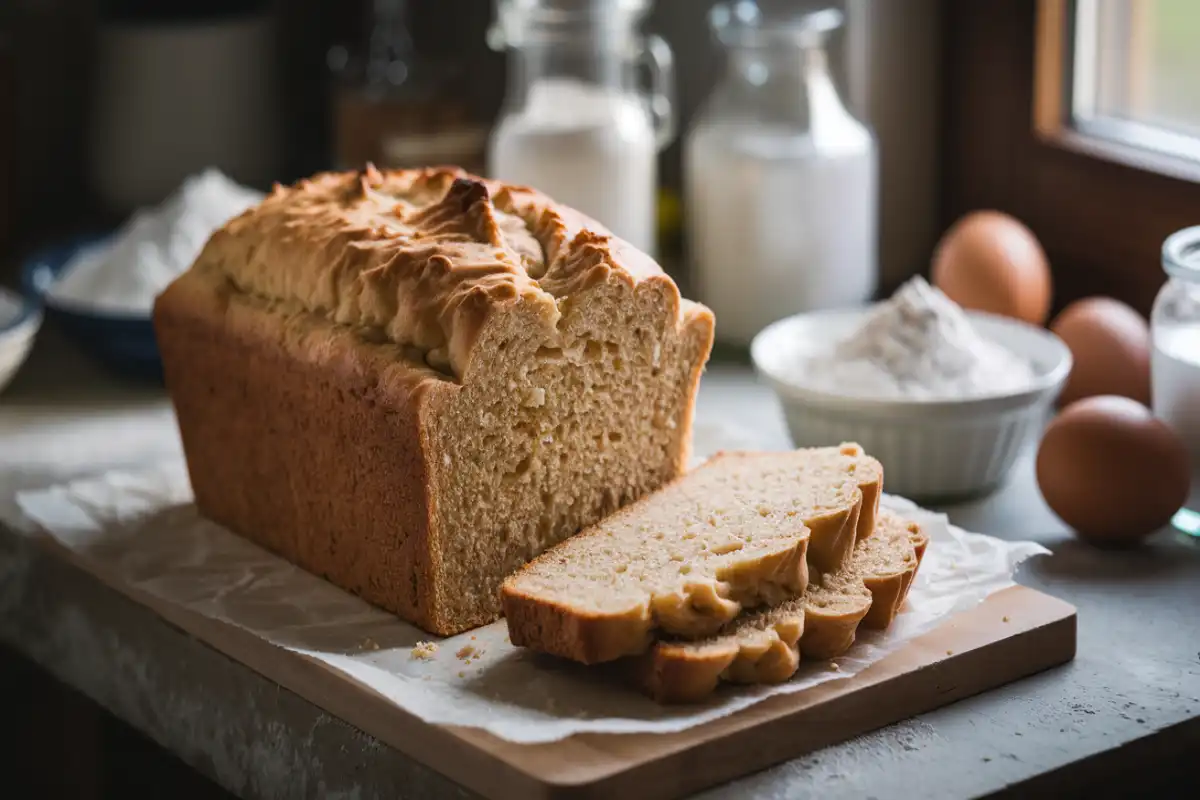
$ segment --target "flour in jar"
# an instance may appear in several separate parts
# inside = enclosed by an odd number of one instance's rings
[[[906,283],[887,301],[879,305],[855,331],[828,350],[794,364],[795,379],[803,385],[853,396],[934,399],[959,399],[1019,391],[1029,386],[1036,377],[1031,364],[1005,347],[980,335],[962,308],[918,275]]]

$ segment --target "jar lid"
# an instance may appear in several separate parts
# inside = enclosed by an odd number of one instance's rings
[[[1190,280],[1200,280],[1200,226],[1193,226],[1174,233],[1165,240],[1162,249],[1162,263],[1165,270],[1170,276]]]
[[[818,10],[796,11],[792,3],[780,4],[765,11],[762,4],[753,0],[735,0],[716,4],[709,12],[709,23],[718,40],[727,47],[759,47],[782,44],[800,47],[816,47],[823,44],[829,33],[841,27],[844,19],[843,11],[832,7]]]

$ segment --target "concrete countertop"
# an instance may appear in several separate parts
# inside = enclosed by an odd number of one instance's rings
[[[1031,458],[1025,458],[1002,490],[981,501],[943,508],[962,527],[1002,537],[1033,539],[1053,550],[1052,556],[1033,559],[1018,573],[1018,581],[1068,600],[1079,608],[1078,658],[1071,664],[784,764],[702,794],[705,798],[975,797],[1015,788],[1021,795],[1094,785],[1113,788],[1112,775],[1136,764],[1138,789],[1171,795],[1196,786],[1197,773],[1177,770],[1200,744],[1200,542],[1166,530],[1136,551],[1102,551],[1077,542],[1044,506],[1033,480]],[[244,797],[468,797],[454,784],[183,633],[15,531],[0,527],[0,638],[230,790]],[[170,409],[160,389],[120,384],[97,370],[49,329],[43,332],[30,363],[0,398],[0,504],[9,508],[15,491],[179,452]],[[744,365],[713,364],[702,383],[700,419],[731,415],[765,441],[784,443],[786,434],[773,398]]]

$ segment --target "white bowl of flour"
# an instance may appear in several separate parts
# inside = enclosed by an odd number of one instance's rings
[[[977,312],[966,312],[919,277],[908,282],[887,301],[866,308],[800,314],[773,323],[756,336],[751,349],[755,367],[779,397],[794,444],[798,447],[857,442],[884,464],[886,490],[915,499],[949,499],[986,493],[1001,484],[1022,452],[1036,440],[1071,369],[1071,356],[1064,343],[1049,331],[1016,320]]]

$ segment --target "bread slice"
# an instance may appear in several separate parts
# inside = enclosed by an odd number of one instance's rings
[[[808,582],[807,556],[816,564],[842,564],[854,545],[867,495],[876,503],[882,480],[882,468],[856,445],[776,453],[723,453],[659,491],[626,508],[543,554],[505,581],[500,592],[512,643],[584,663],[597,663],[646,652],[656,633],[696,638],[715,634],[745,608],[777,605],[803,592]]]
[[[701,640],[661,640],[646,653],[627,660],[634,682],[659,703],[699,703],[711,694],[721,682],[741,684],[772,684],[785,682],[794,675],[800,663],[799,643],[804,631],[805,617],[803,599],[793,599],[771,609],[744,614],[726,625],[717,635]]]
[[[891,511],[882,510],[875,534],[860,543],[856,550],[855,569],[861,571],[865,585],[872,595],[872,602],[869,611],[862,621],[864,628],[881,630],[888,628],[902,607],[916,575],[928,543],[928,536],[916,522],[903,518]]]
[[[802,649],[807,658],[820,659],[843,654],[853,643],[858,624],[885,629],[902,607],[929,540],[918,525],[884,509],[880,514],[875,533],[857,544],[853,563],[837,574],[813,577],[805,597],[790,600],[770,610],[744,614],[725,626],[718,635],[699,641],[659,641],[646,655],[630,661],[636,682],[653,697],[662,703],[690,703],[704,700],[722,681],[743,684],[781,683],[791,678],[800,663]]]
[[[875,629],[884,629],[890,624],[902,605],[919,566],[914,539],[928,543],[919,526],[888,510],[881,510],[873,535],[859,542],[856,548],[854,561],[848,569],[822,575],[814,575],[805,599],[806,625],[800,648],[805,657],[817,659],[833,658],[844,653],[852,646],[860,623]]]

